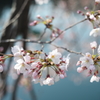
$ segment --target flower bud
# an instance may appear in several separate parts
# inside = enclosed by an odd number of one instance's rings
[[[85,10],[89,10],[88,9],[87,5],[86,7],[84,7]]]
[[[30,23],[30,26],[34,26],[38,24],[38,21],[34,21]]]
[[[94,41],[90,43],[90,47],[93,49],[96,49],[97,48],[97,44],[96,41]]]
[[[78,10],[77,13],[80,14],[83,12],[80,10]]]
[[[83,69],[82,67],[78,67],[77,70],[78,73],[80,73],[84,70]]]
[[[41,16],[39,15],[36,16],[38,17],[36,18],[41,19]]]

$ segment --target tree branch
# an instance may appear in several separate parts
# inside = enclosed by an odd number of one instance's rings
[[[75,53],[74,54],[85,56],[84,55],[83,53],[70,50],[67,48],[57,46],[53,44],[49,44],[57,48],[59,48],[71,53]]]
[[[51,40],[50,43],[51,43],[57,39],[61,34],[64,34],[62,33],[73,27],[77,25],[82,22],[86,21],[87,19],[86,18],[82,20],[66,28],[62,31],[61,32],[58,36]]]
[[[6,26],[5,24],[5,26],[0,32],[4,32],[6,28],[7,27],[18,19],[23,11],[29,0],[25,0],[25,1],[21,7],[21,9],[19,11],[15,16],[15,17],[8,22]]]

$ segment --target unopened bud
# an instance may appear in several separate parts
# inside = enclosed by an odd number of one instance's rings
[[[78,10],[77,13],[80,14],[83,12],[80,10]]]
[[[85,16],[85,14],[83,13],[80,14],[83,16]]]
[[[30,23],[30,26],[34,26],[38,24],[38,21],[34,21]]]
[[[89,10],[88,9],[87,5],[86,7],[84,7],[85,10]]]
[[[81,63],[81,61],[78,61],[76,65],[77,66],[79,66]]]
[[[52,16],[52,19],[54,19],[54,16]]]
[[[78,74],[79,73],[83,72],[83,68],[82,67],[78,67],[77,70]]]
[[[41,19],[41,16],[39,15],[36,16],[38,17],[36,18]]]

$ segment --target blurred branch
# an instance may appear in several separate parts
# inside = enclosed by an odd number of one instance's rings
[[[29,0],[25,0],[25,1],[21,7],[19,11],[15,16],[15,17],[10,20],[5,26],[2,30],[3,31],[0,31],[1,32],[4,32],[6,28],[7,27],[18,19],[23,11]],[[15,5],[14,4],[14,6],[15,6]],[[12,7],[12,9],[13,9],[13,8]]]
[[[37,97],[33,88],[33,86],[31,82],[30,81],[31,87],[30,93],[32,100],[37,100]]]
[[[22,74],[20,74],[16,80],[14,86],[14,88],[12,94],[12,99],[10,100],[16,100],[17,99],[16,96],[17,91],[18,87],[18,84],[21,78]]]

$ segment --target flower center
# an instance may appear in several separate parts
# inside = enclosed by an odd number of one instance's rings
[[[52,54],[51,58],[55,58],[54,54],[53,56]]]

